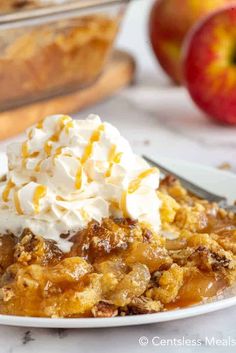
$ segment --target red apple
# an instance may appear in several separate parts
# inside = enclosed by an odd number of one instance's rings
[[[198,106],[211,117],[216,119],[221,122],[232,124],[236,124],[236,4],[221,9],[211,14],[202,20],[192,31],[186,41],[184,57],[183,61],[185,82],[191,96]]]
[[[183,41],[187,33],[200,18],[212,11],[217,9],[222,6],[234,0],[157,0],[154,4],[150,14],[149,25],[149,29],[152,46],[157,58],[158,58],[159,62],[168,75],[176,82],[180,83],[182,81],[181,54],[181,49]]]

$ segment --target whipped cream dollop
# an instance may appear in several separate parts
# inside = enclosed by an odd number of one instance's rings
[[[160,203],[156,191],[159,185],[159,171],[149,166],[143,159],[134,154],[127,140],[122,137],[117,129],[107,122],[102,123],[98,116],[90,115],[86,120],[74,120],[68,116],[56,115],[48,117],[28,130],[26,141],[10,144],[7,149],[8,163],[8,171],[5,180],[0,183],[0,233],[12,232],[16,235],[20,235],[24,228],[29,228],[35,235],[39,235],[47,239],[55,240],[60,248],[65,252],[69,251],[72,244],[69,239],[79,230],[84,228],[92,220],[100,221],[106,217],[122,217],[136,219],[148,225],[156,232],[160,226],[160,217],[159,213]],[[61,235],[68,235],[65,240]]]

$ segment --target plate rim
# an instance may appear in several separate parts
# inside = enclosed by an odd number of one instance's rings
[[[230,307],[236,304],[236,296],[220,300],[216,302],[206,303],[201,304],[182,309],[171,310],[169,311],[151,314],[136,315],[130,316],[107,318],[52,318],[30,317],[26,317],[6,315],[0,315],[0,325],[13,326],[19,327],[48,328],[102,328],[117,327],[134,326],[181,320],[182,319],[199,316],[201,315],[219,311]]]

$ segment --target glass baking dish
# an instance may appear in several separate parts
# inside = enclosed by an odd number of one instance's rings
[[[34,102],[72,92],[76,89],[92,84],[102,71],[109,57],[123,15],[129,0],[77,0],[72,1],[60,0],[1,0],[0,5],[0,112]]]

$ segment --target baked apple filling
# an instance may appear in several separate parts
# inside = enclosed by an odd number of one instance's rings
[[[63,253],[54,242],[35,235],[26,229],[18,239],[12,234],[5,234],[1,239],[0,254],[1,278],[0,285],[1,301],[0,312],[4,314],[43,317],[110,317],[120,315],[145,314],[183,307],[197,303],[219,294],[235,281],[235,259],[236,221],[235,216],[224,212],[216,206],[189,196],[177,181],[172,181],[171,186],[167,178],[161,182],[161,191],[171,202],[165,204],[161,210],[161,218],[169,232],[179,233],[178,239],[167,240],[162,236],[153,232],[139,222],[128,219],[105,218],[101,223],[92,220],[86,228],[75,234],[71,240],[73,244],[69,253]],[[168,222],[171,213],[175,214],[172,222]],[[206,225],[202,229],[202,219],[204,215]],[[173,210],[173,206],[178,205],[178,210]],[[198,210],[193,215],[192,209]],[[214,215],[214,223],[211,216]],[[176,197],[172,198],[176,192]]]

